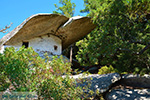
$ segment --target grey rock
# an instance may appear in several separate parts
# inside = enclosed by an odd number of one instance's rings
[[[82,90],[84,90],[85,93],[89,93],[90,89],[91,90],[95,93],[92,95],[96,95],[98,92],[98,94],[106,92],[112,84],[121,79],[120,75],[117,73],[109,73],[111,74],[100,75],[96,74],[88,75],[78,74],[80,75],[74,75],[70,77],[73,78],[76,80],[77,84],[77,86],[81,86],[83,89],[84,87],[86,88]]]
[[[108,93],[106,95],[106,100],[150,100],[150,89],[114,89],[112,90]]]
[[[88,72],[93,73],[97,72],[99,68],[97,67],[93,67],[89,69],[88,68]]]
[[[137,75],[127,74],[125,75],[123,75],[122,78],[121,82],[125,84],[125,85],[137,87],[148,88],[150,88],[150,75],[145,74],[144,76]]]

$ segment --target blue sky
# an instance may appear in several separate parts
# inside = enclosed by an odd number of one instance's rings
[[[25,19],[32,15],[39,13],[52,13],[55,9],[56,11],[54,4],[59,4],[59,0],[0,0],[0,29],[4,28],[6,24],[7,25],[10,25],[8,24],[13,23],[11,27],[8,31],[10,32],[11,31],[16,27],[22,23]],[[73,16],[75,16],[79,15],[84,16],[84,15],[80,13],[80,10],[84,8],[84,5],[83,0],[72,0],[76,5],[75,15]],[[4,33],[0,33],[0,38],[1,38],[6,34],[8,33],[2,34]]]

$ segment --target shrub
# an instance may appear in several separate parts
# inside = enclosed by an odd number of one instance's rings
[[[54,56],[51,61],[48,60],[52,58],[49,58],[48,56],[43,59],[31,48],[24,49],[26,48],[22,47],[18,50],[17,50],[12,47],[10,48],[6,48],[4,52],[4,54],[0,54],[0,69],[1,73],[0,80],[0,87],[1,91],[2,91],[6,90],[9,86],[11,83],[14,87],[14,91],[21,92],[25,91],[32,92],[36,91],[38,93],[39,97],[43,97],[45,99],[67,99],[74,98],[78,99],[80,97],[79,95],[81,90],[77,87],[76,88],[74,80],[69,78],[70,77],[62,78],[62,74],[70,75],[71,71],[71,64],[67,61],[61,56],[60,57]]]
[[[4,54],[2,54],[0,58],[1,58],[1,65],[0,67],[3,67],[3,72],[7,77],[8,78],[10,83],[14,86],[16,92],[17,91],[34,91],[35,89],[36,82],[35,79],[37,75],[38,74],[35,74],[36,69],[43,68],[41,67],[46,65],[45,64],[44,60],[40,58],[36,52],[34,52],[31,48],[25,49],[24,47],[20,48],[17,52],[13,47],[9,48],[6,48],[4,52]]]
[[[44,81],[39,87],[38,94],[44,98],[49,99],[60,100],[64,99],[62,100],[72,99],[70,100],[74,99],[76,100],[81,98],[82,90],[74,84],[74,80],[69,78],[69,77],[62,78],[61,76],[57,76],[55,75],[50,78],[45,80]]]
[[[72,69],[71,68],[71,64],[68,59],[67,59],[62,56],[58,57],[59,56],[53,56],[52,59],[54,60],[50,61],[50,65],[55,73],[55,75],[60,75],[67,74],[71,74]]]
[[[99,70],[98,74],[103,74],[114,73],[118,71],[115,69],[110,65],[109,67],[105,66],[101,67]]]

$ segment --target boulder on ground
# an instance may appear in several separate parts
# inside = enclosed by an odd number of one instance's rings
[[[129,74],[125,74],[127,75],[123,75],[121,81],[121,83],[123,83],[128,86],[138,87],[145,88],[150,88],[150,75],[145,74],[144,76]]]
[[[83,89],[85,93],[89,93],[90,90],[92,90],[94,94],[93,93],[94,97],[97,93],[101,94],[99,93],[103,93],[105,92],[109,89],[112,84],[121,79],[120,75],[117,73],[109,73],[111,74],[99,75],[100,74],[85,75],[82,74],[76,75],[71,76],[71,78],[74,78],[76,80],[77,84],[77,86],[81,86]]]
[[[150,100],[150,89],[114,89],[112,90],[108,93],[106,95],[106,100]]]

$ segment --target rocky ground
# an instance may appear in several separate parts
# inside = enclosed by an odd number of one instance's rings
[[[111,74],[100,75],[96,74],[88,75],[82,75],[82,74],[70,76],[78,81],[77,85],[83,87],[87,86],[87,84],[90,84],[89,88],[86,90],[85,91],[89,96],[94,97],[96,97],[92,99],[95,100],[100,100],[100,96],[103,95],[103,98],[106,100],[150,100],[150,75],[144,75],[144,76],[128,74],[124,75],[121,75],[117,73],[109,73]],[[95,92],[91,95],[89,92],[89,89],[93,91]],[[80,80],[86,80],[85,82],[81,82]]]
[[[82,74],[74,75],[70,76],[70,77],[75,79],[77,84],[75,85],[82,87],[86,95],[85,99],[86,98],[89,98],[85,100],[150,100],[150,75],[144,75],[144,76],[129,74],[121,75],[117,73],[112,73],[108,74],[101,75],[97,74]],[[91,95],[90,90],[94,91],[93,92]],[[64,76],[63,76],[64,78],[66,77]]]

